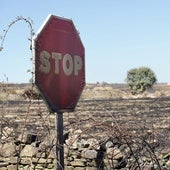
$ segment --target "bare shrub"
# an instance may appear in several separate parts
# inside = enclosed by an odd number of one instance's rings
[[[36,90],[35,91],[32,87],[31,89],[29,88],[27,89],[23,92],[22,97],[24,97],[26,99],[38,100],[42,99],[42,97],[40,93]]]

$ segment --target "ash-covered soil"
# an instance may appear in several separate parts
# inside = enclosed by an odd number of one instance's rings
[[[121,164],[122,160],[125,164],[121,167],[129,166],[128,162],[131,160],[133,164],[132,153],[142,158],[141,166],[152,167],[151,162],[159,159],[159,164],[157,161],[157,165],[160,165],[160,169],[164,168],[169,169],[170,139],[170,86],[167,84],[158,84],[151,90],[136,96],[132,95],[126,85],[94,84],[87,84],[77,104],[77,106],[74,112],[67,112],[63,113],[64,133],[64,148],[65,154],[70,153],[74,153],[74,158],[81,158],[82,151],[87,150],[87,145],[84,141],[97,141],[100,145],[100,154],[103,148],[102,154],[106,153],[106,157],[110,156],[108,150],[112,149],[112,156],[110,157],[112,162],[116,160],[116,166]],[[11,153],[10,146],[16,145],[15,146],[20,154],[27,147],[36,147],[37,151],[41,151],[40,154],[48,152],[48,149],[56,145],[57,119],[57,113],[50,113],[44,101],[35,99],[38,96],[35,91],[31,93],[29,84],[25,85],[16,85],[2,84],[0,87],[0,127],[1,161],[4,160],[6,150]],[[115,155],[113,161],[113,153],[115,154],[116,148],[121,154],[121,160]],[[112,148],[105,148],[110,141],[113,146]],[[68,166],[74,160],[70,156]],[[25,159],[29,153],[27,152],[24,157]],[[3,149],[5,145],[9,149]],[[6,165],[3,161],[0,165]],[[86,148],[80,148],[80,146],[84,146]],[[90,147],[90,153],[92,151]]]
[[[148,91],[143,94],[135,96],[130,94],[127,85],[91,84],[87,84],[85,88],[74,112],[64,113],[64,130],[66,131],[72,128],[88,129],[85,135],[94,136],[92,135],[103,137],[108,134],[107,129],[94,128],[95,123],[97,127],[107,124],[109,125],[116,124],[121,128],[138,133],[138,131],[147,130],[155,131],[155,134],[159,134],[165,140],[167,145],[170,146],[170,86],[167,84],[157,84],[152,91]],[[49,131],[55,131],[56,121],[55,123],[56,115],[49,112],[44,101],[42,100],[33,100],[25,99],[21,96],[25,89],[29,88],[29,85],[8,85],[1,88],[0,105],[1,129],[7,126],[13,128],[17,138],[22,132],[35,133],[41,137],[45,136]]]

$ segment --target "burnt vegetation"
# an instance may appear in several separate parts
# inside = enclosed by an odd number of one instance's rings
[[[84,164],[87,168],[95,165],[97,169],[120,169],[124,168],[131,169],[143,169],[149,167],[152,169],[166,169],[166,161],[160,156],[170,147],[169,140],[169,133],[170,129],[169,124],[170,101],[168,97],[161,97],[157,98],[129,98],[125,99],[121,98],[103,99],[94,99],[86,100],[82,98],[78,103],[75,112],[69,113],[64,113],[65,144],[65,154],[66,166],[71,165],[68,163],[83,157],[88,157],[88,152],[97,153],[92,160],[92,158],[86,158],[92,162]],[[0,114],[1,118],[1,124],[0,128],[1,134],[1,150],[3,151],[4,144],[13,141],[17,147],[15,151],[11,156],[18,157],[17,166],[21,168],[23,150],[25,145],[35,145],[38,152],[32,155],[32,159],[38,156],[39,154],[46,155],[45,158],[48,159],[49,153],[53,152],[55,155],[54,148],[56,143],[55,130],[55,115],[50,113],[42,100],[37,93],[29,88],[21,90],[23,92],[18,92],[15,87],[7,86],[3,85],[1,93],[10,93],[12,88],[17,93],[12,93],[12,95],[20,95],[20,98],[11,98],[11,95],[7,94],[7,99],[3,102],[1,102]],[[37,166],[33,162],[29,164],[35,167]],[[26,100],[21,96],[24,94],[27,98]],[[94,141],[91,143],[84,142],[84,141]],[[80,149],[82,153],[78,153]],[[94,86],[90,89],[93,90]],[[1,153],[1,157],[4,155]],[[124,86],[122,90],[124,91]],[[168,161],[168,156],[166,158]]]

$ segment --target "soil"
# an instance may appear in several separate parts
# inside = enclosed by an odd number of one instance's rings
[[[97,128],[99,127],[109,125],[118,125],[118,127],[127,131],[137,133],[145,130],[150,131],[150,130],[154,131],[168,148],[170,148],[170,84],[157,84],[152,91],[148,91],[142,94],[135,96],[131,94],[127,86],[123,84],[87,84],[83,92],[74,112],[64,113],[64,131],[75,128],[84,130],[84,136],[98,136],[101,138],[109,134],[107,128]],[[0,103],[1,129],[7,126],[14,129],[16,139],[23,132],[38,134],[40,138],[46,137],[46,133],[51,131],[55,132],[55,124],[56,115],[49,112],[44,101],[42,100],[32,100],[21,98],[23,91],[31,86],[27,84],[28,85],[13,85],[3,86],[3,90],[1,87]]]

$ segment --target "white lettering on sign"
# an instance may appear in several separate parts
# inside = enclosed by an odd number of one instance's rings
[[[65,54],[63,58],[63,68],[64,72],[66,75],[70,75],[73,71],[73,62],[72,58],[70,54]]]
[[[46,51],[42,51],[40,55],[40,60],[41,64],[39,70],[44,73],[48,74],[49,73],[51,68],[49,67],[51,67],[50,64],[49,60],[50,56],[50,54]]]
[[[54,71],[55,74],[59,74],[60,72],[59,68],[62,68],[60,67],[59,67],[61,64],[63,70],[65,74],[66,75],[68,76],[72,74],[72,73],[77,76],[79,72],[82,68],[83,65],[82,60],[80,56],[76,55],[73,57],[69,54],[68,53],[63,56],[62,55],[61,53],[53,52],[51,54],[45,50],[40,53],[40,60],[41,64],[40,65],[39,70],[44,73],[47,74],[51,71],[51,67],[50,58],[54,59],[55,70]]]
[[[57,53],[53,52],[52,55],[52,57],[55,61],[55,74],[59,74],[59,60],[63,59],[62,58],[62,57],[61,53]]]
[[[82,58],[81,60],[80,56],[75,55],[74,60],[74,66],[75,70],[74,68],[74,74],[77,75],[78,75],[78,71],[82,68]]]

